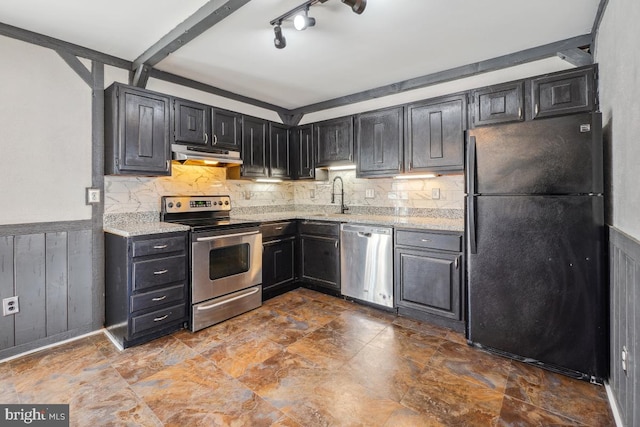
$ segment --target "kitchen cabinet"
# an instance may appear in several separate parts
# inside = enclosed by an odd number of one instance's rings
[[[105,232],[105,327],[114,339],[124,348],[143,343],[175,331],[182,328],[188,319],[187,291],[188,283],[187,232],[179,232],[131,237],[125,237]]]
[[[315,179],[315,165],[313,135],[313,128],[311,124],[293,128],[292,127],[289,131],[293,164],[293,175],[296,180]]]
[[[270,123],[270,130],[269,155],[269,176],[274,178],[289,179],[292,177],[291,164],[291,159],[289,133],[287,126],[274,123]]]
[[[263,297],[263,301],[292,289],[295,287],[296,271],[297,230],[296,221],[282,221],[284,222],[266,223],[261,225],[260,230],[262,234],[263,248],[263,270],[262,275],[263,281],[262,285]]]
[[[442,325],[463,332],[462,305],[463,298],[462,281],[462,234],[450,232],[434,232],[421,230],[395,229],[395,296],[399,314]]]
[[[180,99],[173,99],[173,139],[175,143],[194,144],[207,146],[209,139],[209,107],[205,105]]]
[[[262,119],[246,116],[242,118],[242,145],[241,154],[243,162],[241,169],[241,177],[260,178],[268,177],[268,150],[267,146],[268,140],[268,122]]]
[[[354,160],[353,155],[353,140],[354,134],[353,117],[349,116],[316,123],[313,125],[316,148],[317,152],[316,163],[316,167],[323,167],[337,165],[352,164]]]
[[[242,117],[239,113],[211,107],[211,143],[212,147],[231,150],[232,151],[241,151],[241,133]]]
[[[565,72],[561,72],[535,78],[530,80],[531,100],[531,110],[532,118],[535,119],[564,114],[593,111],[595,107],[595,78],[593,65]]]
[[[121,84],[115,83],[105,90],[105,174],[122,175],[136,175],[155,176],[170,175],[171,171],[170,130],[170,102],[169,97],[149,91]]]
[[[340,293],[340,227],[338,223],[315,221],[301,221],[299,225],[300,251],[301,264],[300,279],[303,284],[315,286],[336,293]]]
[[[379,177],[394,176],[402,173],[403,159],[403,130],[404,124],[402,107],[391,108],[359,114],[356,118],[356,173],[357,177]]]
[[[524,121],[524,81],[517,81],[504,84],[477,89],[470,92],[470,102],[469,106],[470,122],[470,127],[474,127],[520,121]]]
[[[405,124],[406,128],[404,145],[405,151],[405,172],[463,171],[464,165],[464,131],[466,127],[466,95],[461,94],[409,104],[405,108]]]

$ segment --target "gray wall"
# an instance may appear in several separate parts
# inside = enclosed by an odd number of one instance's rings
[[[640,290],[640,192],[638,188],[640,164],[640,65],[640,51],[637,44],[640,39],[640,3],[636,0],[609,1],[597,32],[595,54],[600,70],[599,88],[601,109],[603,113],[605,134],[608,205],[607,210],[607,221],[610,227],[610,269],[611,321],[610,326],[611,348],[611,372],[610,385],[626,426],[640,426]],[[624,346],[627,350],[627,371],[622,370],[621,355]]]

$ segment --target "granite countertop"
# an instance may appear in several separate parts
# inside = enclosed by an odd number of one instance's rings
[[[104,231],[109,233],[127,237],[165,233],[173,232],[186,231],[190,229],[188,226],[177,224],[163,222],[157,221],[152,222],[126,222],[116,223],[104,226]]]
[[[261,214],[232,215],[233,218],[258,221],[262,222],[277,221],[296,219],[353,223],[383,225],[392,226],[396,228],[427,229],[432,230],[464,232],[464,219],[460,218],[453,219],[448,218],[402,216],[369,215],[351,214],[330,214],[292,211],[288,212],[265,213]]]

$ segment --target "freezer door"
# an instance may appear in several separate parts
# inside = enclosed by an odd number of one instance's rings
[[[478,196],[467,199],[468,215],[474,219],[474,230],[469,229],[469,239],[475,239],[475,252],[468,248],[468,324],[467,337],[472,342],[522,358],[532,359],[547,365],[602,378],[606,372],[607,346],[606,335],[606,298],[603,275],[604,250],[603,199],[598,196]]]
[[[597,113],[586,113],[534,121],[478,128],[468,131],[467,156],[467,193],[472,194],[597,194],[603,192],[601,115]]]

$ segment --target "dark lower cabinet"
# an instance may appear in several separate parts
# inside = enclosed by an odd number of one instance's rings
[[[138,175],[155,176],[170,175],[171,154],[170,149],[170,104],[169,97],[142,89],[115,83],[105,90],[105,174],[124,175]]]
[[[187,233],[183,232],[129,237],[105,233],[105,326],[108,332],[119,345],[125,348],[146,342],[182,328],[189,317],[187,301],[188,289]]]
[[[297,229],[295,221],[285,221],[287,222],[266,223],[261,225],[260,229],[263,237],[263,270],[262,274],[263,280],[262,286],[263,294],[263,301],[285,292],[295,287],[296,276],[297,252]]]
[[[339,223],[320,222],[310,221],[303,221],[299,223],[301,268],[300,279],[303,283],[320,287],[331,291],[340,292],[340,256]]]
[[[462,311],[463,292],[462,285],[462,237],[461,233],[435,232],[417,230],[395,229],[395,296],[399,314],[424,320],[460,331],[464,330]]]

